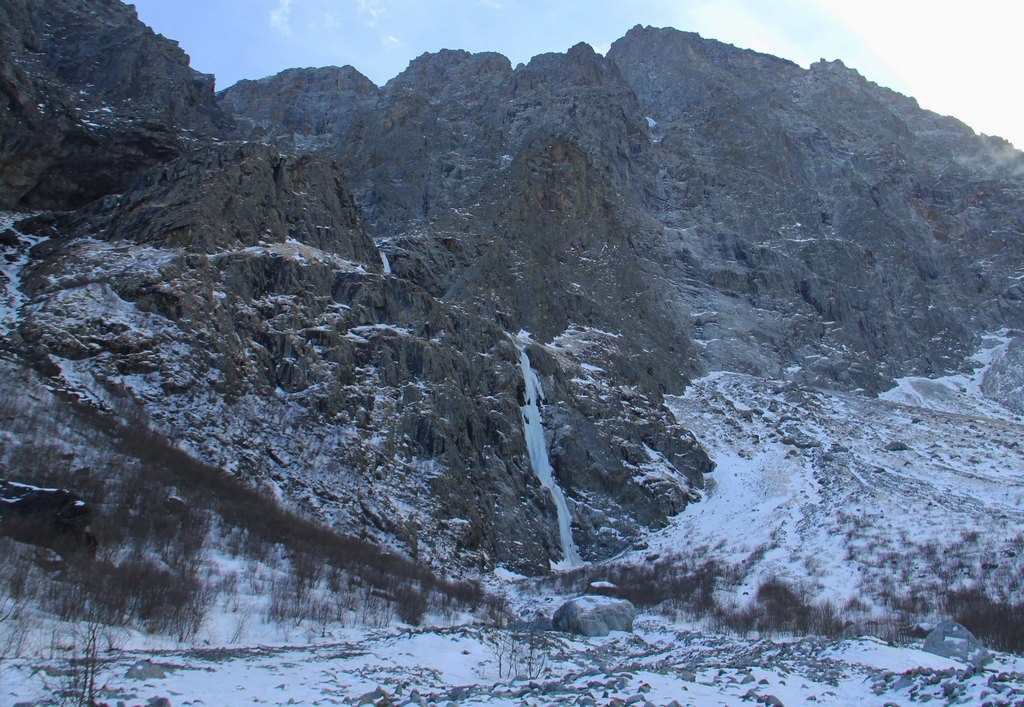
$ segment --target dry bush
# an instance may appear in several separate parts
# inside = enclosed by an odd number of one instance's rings
[[[413,626],[420,626],[429,606],[429,594],[415,583],[401,583],[394,590],[392,595],[394,600],[396,615],[404,622]]]
[[[423,565],[385,551],[365,541],[341,535],[311,520],[284,508],[235,477],[199,461],[150,431],[142,429],[125,436],[124,445],[147,463],[147,475],[160,477],[164,483],[172,484],[190,499],[204,498],[226,528],[244,528],[244,555],[254,559],[266,559],[271,555],[273,546],[282,546],[288,549],[290,565],[308,587],[312,587],[332,568],[354,575],[364,584],[387,596],[394,586],[416,586],[420,595],[431,598],[429,604],[443,606],[451,602],[473,610],[480,607],[485,596],[478,582],[455,582],[439,578]]]
[[[639,608],[659,608],[667,612],[683,613],[696,617],[708,616],[716,608],[715,591],[721,581],[734,579],[732,570],[713,560],[700,560],[671,556],[646,564],[633,564],[623,563],[598,567],[585,567],[545,580],[546,584],[563,593],[587,591],[590,584],[597,581],[608,582],[616,586],[601,591],[630,601]]]
[[[948,614],[971,631],[986,646],[1000,650],[1021,653],[1024,649],[1024,602],[1014,603],[995,601],[981,587],[973,587],[952,592],[945,597],[945,608]]]
[[[548,672],[548,655],[549,645],[543,630],[534,628],[519,630],[495,630],[481,635],[482,642],[488,647],[495,661],[499,676],[507,679],[512,678],[534,680]]]
[[[764,636],[779,633],[798,635],[842,636],[850,623],[833,603],[827,601],[811,603],[800,588],[776,577],[769,577],[760,584],[753,602],[745,606],[726,605],[718,607],[713,616],[713,624],[721,628],[729,628],[743,635],[755,630]]]
[[[19,655],[27,638],[30,624],[30,617],[26,611],[29,599],[35,594],[35,581],[31,559],[27,546],[0,537],[0,599],[0,669],[7,659]]]

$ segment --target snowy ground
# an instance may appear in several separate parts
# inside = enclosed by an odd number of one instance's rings
[[[1022,423],[1022,417],[998,402],[988,398],[983,391],[984,382],[992,367],[1006,356],[1011,339],[1004,330],[986,338],[981,349],[971,358],[975,367],[974,371],[935,378],[908,377],[897,381],[897,386],[881,395],[882,399],[911,406],[979,418],[993,418]],[[1018,391],[1020,397],[1024,398],[1024,392]]]
[[[738,586],[724,587],[725,599],[748,600],[764,577],[781,577],[840,604],[853,596],[879,607],[883,590],[897,584],[938,580],[948,557],[959,562],[948,583],[983,581],[995,594],[1018,586],[1024,552],[1008,553],[1024,529],[1024,425],[1019,417],[979,397],[980,369],[972,378],[900,382],[900,388],[878,400],[805,389],[786,383],[730,374],[708,375],[671,403],[678,418],[700,435],[719,465],[703,502],[691,506],[668,528],[649,537],[648,548],[627,553],[616,561],[649,561],[654,555],[705,554],[744,569]],[[729,636],[698,625],[642,613],[632,634],[616,633],[604,638],[579,638],[553,632],[530,634],[481,625],[465,616],[442,628],[363,628],[266,624],[256,595],[213,609],[194,643],[187,645],[139,634],[102,635],[96,682],[101,702],[139,704],[164,696],[172,705],[319,704],[736,705],[745,704],[902,705],[906,703],[1024,705],[1024,657],[995,653],[995,661],[981,670],[918,650],[915,644],[891,645],[870,636],[841,639]],[[69,627],[36,625],[33,642],[0,665],[0,703],[60,704],[58,693],[75,685],[68,671]],[[561,600],[506,572],[497,572],[489,586],[509,592],[515,615],[551,614]],[[1005,343],[989,349],[991,363]]]
[[[531,638],[489,628],[344,630],[320,645],[206,647],[186,650],[134,651],[101,654],[97,682],[101,701],[137,703],[164,696],[174,705],[481,704],[638,704],[737,705],[761,702],[765,704],[884,705],[936,700],[936,704],[1018,704],[1024,697],[1024,659],[1001,655],[984,671],[978,673],[954,661],[909,648],[893,648],[871,638],[837,641],[812,638],[793,640],[748,640],[688,630],[651,618],[639,620],[635,634],[616,632],[605,638],[580,639],[553,633],[537,634],[533,643],[531,674],[509,677],[507,667],[516,642],[524,671]],[[7,704],[37,700],[45,704],[67,679],[61,661],[18,659],[3,666],[1,699]]]
[[[978,383],[986,370],[982,366],[975,374],[936,380],[908,379],[880,399],[805,389],[789,383],[718,372],[697,381],[670,405],[682,424],[695,432],[717,463],[702,502],[689,507],[670,527],[650,537],[648,550],[626,556],[635,558],[668,553],[704,553],[744,568],[745,582],[735,590],[739,598],[750,594],[765,577],[773,576],[799,584],[816,597],[843,604],[854,597],[871,602],[887,592],[933,591],[937,585],[982,581],[992,593],[1009,592],[1023,571],[1021,550],[1024,525],[1024,419],[980,395]],[[988,366],[1005,347],[1005,339],[992,339],[978,361]]]

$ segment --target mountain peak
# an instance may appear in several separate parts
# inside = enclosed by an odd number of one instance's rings
[[[406,69],[387,84],[388,89],[402,88],[419,90],[431,94],[461,86],[467,87],[478,81],[488,81],[509,76],[512,70],[509,60],[503,55],[493,52],[472,53],[465,50],[442,49],[436,52],[427,52],[412,60]]]

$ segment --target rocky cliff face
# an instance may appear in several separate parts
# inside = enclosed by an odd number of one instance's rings
[[[292,69],[260,81],[242,80],[220,94],[220,103],[225,107],[235,111],[241,124],[248,127],[255,137],[262,137],[281,141],[293,149],[300,149],[304,139],[318,145],[316,138],[341,135],[354,128],[366,117],[365,108],[374,104],[379,97],[380,91],[370,80],[350,66],[312,69]]]
[[[146,406],[158,426],[203,457],[285,493],[345,530],[398,542],[432,560],[486,566],[496,562],[533,572],[560,552],[551,503],[530,470],[522,427],[523,382],[514,341],[501,326],[460,306],[442,302],[411,281],[382,272],[382,261],[330,159],[309,155],[287,159],[267,145],[213,146],[146,173],[134,189],[59,218],[39,216],[17,227],[52,238],[36,248],[37,262],[26,272],[22,290],[28,300],[10,337],[65,382],[105,401],[128,392]],[[657,400],[624,391],[602,396],[577,394],[554,355],[537,346],[530,353],[558,405],[548,419],[566,427],[554,436],[556,460],[574,493],[578,540],[591,558],[623,548],[646,527],[657,526],[685,506],[709,463],[691,436],[676,426]],[[655,479],[635,476],[641,466],[663,473]]]
[[[673,30],[636,27],[601,57],[582,44],[563,55],[543,55],[514,70],[492,55],[443,52],[418,58],[372,100],[350,101],[350,117],[318,135],[340,156],[368,224],[390,253],[394,267],[450,298],[479,299],[550,340],[576,321],[621,330],[624,316],[657,362],[653,381],[640,374],[640,384],[675,388],[694,370],[720,369],[793,376],[806,383],[878,392],[900,375],[933,373],[956,368],[982,332],[1020,324],[1021,184],[1024,157],[999,138],[979,137],[960,122],[921,110],[913,100],[876,86],[838,62],[821,62],[806,70],[786,61]],[[257,103],[232,87],[220,96],[243,116]],[[268,101],[281,77],[244,86]],[[609,250],[604,258],[578,257],[588,242]],[[502,273],[511,273],[513,295],[502,284]]]
[[[27,137],[3,143],[4,204],[63,208],[23,221],[7,233],[7,353],[27,358],[64,388],[108,406],[127,396],[143,406],[155,426],[204,458],[268,487],[340,528],[378,539],[435,563],[541,571],[561,555],[554,503],[531,470],[523,428],[524,385],[517,348],[525,348],[543,389],[541,412],[555,479],[566,494],[575,541],[585,559],[604,558],[628,547],[695,499],[712,462],[663,402],[702,370],[725,369],[875,393],[894,375],[956,369],[981,332],[1022,326],[1022,156],[997,139],[981,138],[834,63],[803,68],[673,30],[635,28],[603,58],[584,44],[513,69],[501,55],[446,51],[421,57],[380,89],[349,67],[293,70],[213,94],[175,46],[151,34],[120,3],[18,1],[6,11],[13,50],[3,59],[21,111],[8,112],[10,134],[48,136],[38,161],[27,160]],[[89,55],[93,69],[60,70],[61,58]],[[106,115],[96,128],[83,123],[81,100]],[[991,385],[1014,397],[1012,371]],[[37,102],[62,106],[60,115],[28,110]],[[54,46],[28,60],[29,46]],[[231,142],[234,125],[250,142]]]
[[[644,111],[654,120],[645,205],[664,229],[650,250],[676,257],[666,265],[673,282],[696,279],[706,284],[698,297],[686,296],[689,310],[707,312],[695,322],[696,337],[705,341],[704,358],[710,367],[778,375],[781,366],[800,366],[799,380],[876,391],[891,377],[913,373],[930,374],[956,367],[982,332],[1020,324],[1021,178],[1024,157],[999,138],[979,137],[958,121],[922,111],[913,100],[874,85],[838,62],[814,64],[808,71],[774,58],[738,50],[674,30],[634,29],[612,46],[609,56],[636,91]]]
[[[63,208],[80,206],[100,196],[124,190],[144,169],[182,154],[199,141],[230,135],[234,122],[214,100],[214,77],[193,71],[179,45],[156,34],[138,20],[133,8],[115,0],[39,2],[35,0],[11,0],[0,7],[0,97],[4,110],[0,112],[0,208]]]

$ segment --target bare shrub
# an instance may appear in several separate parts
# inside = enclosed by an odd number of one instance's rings
[[[20,655],[28,635],[29,624],[25,615],[25,600],[5,596],[0,599],[0,669],[8,658]]]
[[[241,639],[252,616],[252,611],[247,607],[239,609],[236,615],[234,626],[228,642],[236,645]]]
[[[319,634],[321,638],[325,638],[328,633],[328,628],[337,618],[337,606],[327,597],[316,597],[310,601],[310,616],[319,628]]]
[[[266,617],[268,621],[276,623],[290,622],[297,626],[303,621],[311,617],[311,607],[308,601],[309,590],[301,580],[295,574],[287,574],[282,576],[275,577],[271,585],[269,603]]]
[[[402,583],[394,590],[395,610],[400,620],[413,626],[419,626],[422,622],[428,607],[428,595],[417,585],[410,583]]]
[[[4,538],[0,538],[0,582],[0,589],[16,602],[20,602],[30,591],[30,578],[32,574],[33,565],[30,548],[26,545]]]
[[[501,678],[537,679],[547,672],[549,664],[545,633],[537,628],[521,629],[522,630],[498,629],[486,633],[481,637],[494,659]]]
[[[659,608],[668,612],[680,612],[696,617],[710,615],[716,608],[715,591],[722,578],[731,578],[732,572],[722,564],[709,559],[699,560],[670,556],[651,563],[640,564],[624,563],[604,566],[598,569],[587,567],[568,572],[546,581],[562,593],[587,591],[593,582],[602,581],[612,584],[615,588],[604,588],[601,592],[629,600],[639,608]]]
[[[746,636],[756,628],[757,624],[756,609],[752,606],[744,606],[733,603],[726,603],[717,607],[710,618],[713,629],[721,632],[732,631],[742,636]]]
[[[976,586],[949,593],[945,599],[945,607],[948,614],[971,631],[985,644],[999,650],[1018,652],[1024,651],[1024,603],[1013,604],[1006,602],[995,601],[981,588]]]
[[[100,664],[99,650],[102,626],[97,620],[90,620],[69,628],[70,634],[62,651],[67,660],[67,667],[58,673],[59,685],[53,691],[61,700],[60,704],[70,704],[79,707],[92,707],[97,704],[97,677]]]
[[[391,623],[393,616],[393,605],[382,591],[365,584],[361,591],[359,604],[360,614],[360,621],[363,625],[378,628],[386,627]]]
[[[742,635],[755,631],[763,635],[776,634],[838,636],[843,634],[846,627],[850,623],[833,603],[826,601],[811,604],[808,600],[805,591],[777,577],[769,577],[759,585],[754,601],[747,605],[728,604],[718,607],[712,617],[713,625],[720,629],[730,629]]]

